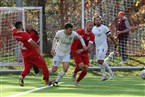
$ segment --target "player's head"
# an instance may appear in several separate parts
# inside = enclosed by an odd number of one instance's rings
[[[93,17],[94,24],[97,26],[100,26],[102,24],[102,20],[101,16],[95,16],[97,17]]]
[[[15,24],[16,29],[22,29],[22,22],[21,21],[17,21]]]
[[[89,20],[86,22],[85,29],[87,32],[91,32],[93,27],[93,23],[92,20]]]
[[[70,23],[66,23],[64,27],[65,29],[66,34],[70,35],[72,33],[73,29],[73,25]]]
[[[26,26],[28,31],[31,31],[33,28],[31,23],[27,23],[27,25]]]
[[[118,13],[118,17],[121,18],[123,18],[125,14],[123,13],[125,12],[121,11]]]

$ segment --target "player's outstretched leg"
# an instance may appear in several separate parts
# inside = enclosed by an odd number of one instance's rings
[[[76,80],[76,76],[77,74],[73,72],[72,75],[72,81],[75,82]]]
[[[55,81],[54,83],[53,81],[53,86],[59,86],[58,83],[61,79],[62,77],[63,79],[63,76],[67,73],[62,70],[57,77]]]
[[[21,75],[19,78],[19,85],[23,87],[24,85],[24,79]]]
[[[105,60],[103,64],[108,71],[110,75],[108,79],[110,80],[111,79],[114,77],[114,74],[110,67],[106,61]]]

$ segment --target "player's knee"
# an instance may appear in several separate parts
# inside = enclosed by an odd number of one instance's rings
[[[83,69],[84,68],[84,64],[79,64],[79,69]]]
[[[67,69],[62,70],[65,72],[66,72],[69,70]]]
[[[88,66],[86,64],[84,67],[84,71],[88,71]]]
[[[52,69],[52,73],[55,73],[57,70],[58,69]]]

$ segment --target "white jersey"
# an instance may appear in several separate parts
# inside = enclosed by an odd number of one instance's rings
[[[98,27],[96,26],[93,27],[92,32],[94,33],[95,37],[95,42],[96,48],[105,47],[109,48],[108,47],[107,40],[107,35],[109,35],[111,33],[108,27],[102,24]]]
[[[55,50],[57,54],[58,55],[63,56],[70,53],[70,48],[73,41],[75,37],[76,37],[82,40],[84,38],[80,38],[82,37],[74,31],[73,31],[71,35],[66,35],[64,31],[65,30],[60,30],[56,33],[55,38],[59,39],[58,40],[58,42],[56,46]]]

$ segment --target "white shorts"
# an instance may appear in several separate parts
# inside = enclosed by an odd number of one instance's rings
[[[106,47],[100,47],[96,49],[96,58],[97,62],[99,60],[104,60],[105,59],[108,48]]]
[[[62,56],[56,54],[53,58],[52,66],[60,66],[58,65],[62,62],[70,62],[70,54],[69,54]]]

